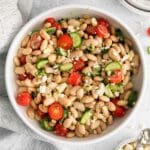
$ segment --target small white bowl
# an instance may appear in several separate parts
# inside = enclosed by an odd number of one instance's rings
[[[5,78],[6,86],[9,98],[12,105],[14,109],[18,115],[26,125],[42,137],[47,139],[50,143],[54,142],[58,142],[68,144],[87,144],[96,142],[101,141],[110,137],[126,125],[127,122],[135,112],[143,100],[142,97],[141,99],[144,90],[145,84],[145,71],[144,58],[142,53],[142,49],[134,34],[132,32],[127,26],[113,15],[107,12],[100,9],[89,6],[77,5],[67,5],[69,6],[65,6],[57,8],[52,9],[45,12],[30,20],[20,31],[14,39],[12,43],[8,52],[5,69]],[[107,19],[110,23],[111,24],[119,28],[124,32],[125,36],[130,38],[133,43],[134,47],[134,48],[138,53],[140,56],[141,61],[141,65],[140,70],[135,79],[134,82],[135,89],[139,91],[139,95],[138,100],[134,108],[128,111],[124,118],[118,119],[116,119],[113,125],[109,126],[101,135],[93,135],[89,137],[83,138],[73,138],[69,139],[62,137],[60,137],[54,134],[45,131],[39,127],[38,123],[34,120],[30,119],[26,114],[26,108],[19,106],[16,102],[17,86],[15,82],[16,80],[16,76],[14,72],[14,69],[13,58],[16,54],[20,44],[20,42],[26,34],[40,26],[43,21],[44,20],[48,17],[51,16],[57,19],[59,19],[65,17],[75,17],[83,15],[84,14],[88,14],[92,16],[99,17],[103,17]]]

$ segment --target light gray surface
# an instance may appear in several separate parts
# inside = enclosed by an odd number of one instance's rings
[[[40,150],[55,149],[49,144],[34,139],[45,140],[40,138],[27,128],[17,116],[9,102],[7,96],[5,89],[4,82],[4,69],[5,53],[0,55],[0,128],[0,144],[0,149],[5,150],[28,150],[33,149]],[[125,24],[128,24],[138,37],[143,46],[143,52],[145,56],[145,60],[147,65],[147,74],[150,74],[150,56],[148,56],[145,50],[147,45],[150,44],[150,39],[146,38],[145,30],[150,23],[148,20],[150,20],[150,17],[144,17],[134,14],[119,4],[118,0],[81,0],[83,1],[77,0],[34,0],[33,4],[33,8],[31,12],[31,18],[46,10],[59,5],[70,4],[80,4],[78,3],[85,4],[95,6],[105,10],[107,10],[125,22]],[[132,119],[125,128],[117,133],[112,137],[111,137],[106,141],[97,143],[92,145],[84,146],[71,146],[66,148],[66,145],[61,145],[61,148],[62,149],[78,149],[95,150],[99,149],[106,150],[113,150],[117,146],[119,142],[128,137],[134,136],[143,126],[150,127],[150,119],[147,119],[150,114],[150,105],[148,89],[150,86],[147,81],[147,90],[145,93],[145,97],[143,97],[143,103],[138,112],[134,115]],[[11,35],[6,38],[5,45],[0,40],[0,46],[1,50],[6,51],[9,45],[9,41],[14,33],[17,29],[15,27],[15,31]],[[20,16],[18,14],[18,18],[14,17],[14,21],[18,21],[17,27],[19,28],[21,24]],[[3,19],[0,12],[0,26],[2,21],[9,20],[10,16],[5,15],[5,19]],[[14,131],[15,132],[11,132],[3,129],[4,128]],[[5,0],[0,0],[0,7],[3,1],[3,4]],[[18,11],[15,7],[16,13],[18,13]],[[7,30],[4,26],[3,30]],[[7,2],[13,0],[7,0]],[[2,32],[2,27],[0,29]],[[58,144],[56,146],[60,147]],[[0,9],[1,12],[1,6]],[[14,145],[15,142],[15,147]]]

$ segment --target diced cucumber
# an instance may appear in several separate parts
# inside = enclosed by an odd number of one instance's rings
[[[109,72],[107,71],[120,70],[122,66],[121,65],[118,61],[113,61],[115,62],[111,62],[106,65],[105,70],[105,71]]]
[[[39,69],[43,68],[48,62],[48,59],[47,58],[43,58],[43,59],[38,60],[36,64],[36,68]]]
[[[122,89],[123,85],[121,84],[109,84],[109,87],[112,92],[120,91]]]
[[[56,90],[59,92],[57,93],[62,93],[65,89],[67,86],[67,84],[66,83],[63,83],[59,84],[56,88]]]
[[[77,48],[78,47],[81,45],[82,40],[79,34],[75,32],[71,33],[70,34],[71,38],[72,36],[73,42],[73,47]]]
[[[117,37],[119,38],[120,42],[124,42],[124,36],[121,30],[120,29],[116,29],[116,31],[115,32]]]
[[[60,70],[63,71],[68,71],[72,69],[73,68],[73,64],[71,63],[65,63],[60,65]]]
[[[92,111],[90,110],[88,110],[84,112],[81,118],[80,122],[81,124],[85,124],[92,115]]]
[[[43,119],[40,121],[40,124],[41,128],[47,131],[53,131],[54,128],[53,127],[49,125],[49,121],[51,121],[47,118]]]
[[[56,27],[52,27],[50,28],[46,28],[45,31],[50,35],[54,34],[56,31]]]
[[[138,92],[136,91],[132,91],[132,92],[129,97],[128,100],[128,105],[129,107],[133,107],[135,104],[137,100],[138,96]]]
[[[115,97],[114,96],[108,84],[107,86],[106,84],[105,89],[105,95],[111,98]]]
[[[101,66],[98,64],[97,64],[93,66],[92,75],[94,77],[100,75],[101,70]]]
[[[67,51],[61,48],[57,48],[57,54],[61,56],[67,56]]]

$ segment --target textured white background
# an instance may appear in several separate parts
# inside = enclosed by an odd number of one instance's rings
[[[11,40],[20,27],[22,22],[21,15],[18,10],[16,4],[17,0],[0,0],[0,51],[4,51],[4,53],[0,55],[0,128],[0,145],[0,150],[32,150],[34,149],[39,150],[56,149],[49,144],[34,139],[39,139],[39,137],[37,136],[28,129],[16,115],[11,106],[8,100],[4,84],[4,65],[6,53],[8,47]],[[131,12],[125,8],[116,0],[56,0],[33,0],[33,6],[30,17],[33,17],[44,11],[57,6],[68,4],[83,4],[95,6],[108,11],[116,16],[122,20],[131,28],[138,37],[139,40],[143,46],[143,52],[145,56],[145,59],[147,67],[147,77],[150,73],[150,56],[147,55],[146,50],[146,46],[150,44],[150,38],[148,39],[146,35],[145,30],[150,24],[150,17],[145,17],[137,15]],[[67,149],[73,149],[98,150],[96,149],[103,150],[112,150],[123,140],[129,137],[131,137],[138,133],[141,128],[146,127],[150,127],[150,119],[148,119],[150,115],[150,102],[149,98],[150,76],[147,82],[147,89],[143,98],[142,97],[143,102],[138,111],[133,117],[125,128],[120,131],[113,136],[108,139],[104,142],[100,142],[92,145],[84,146],[71,146]],[[11,130],[18,133],[13,133],[2,128],[4,128]],[[65,145],[61,145],[62,149],[66,149]],[[44,140],[43,138],[39,140]]]

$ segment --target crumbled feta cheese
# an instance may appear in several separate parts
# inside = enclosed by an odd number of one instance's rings
[[[115,92],[114,94],[117,98],[119,96],[119,92]]]
[[[42,82],[46,82],[48,78],[47,77],[45,74],[42,78]]]
[[[69,25],[68,28],[68,32],[75,32],[75,30],[73,26]]]
[[[46,93],[46,86],[45,85],[41,85],[39,88],[39,92],[42,93]]]
[[[77,56],[73,59],[78,60],[79,60],[79,57]]]
[[[122,62],[126,61],[129,57],[130,56],[126,55],[122,58],[121,62]]]

